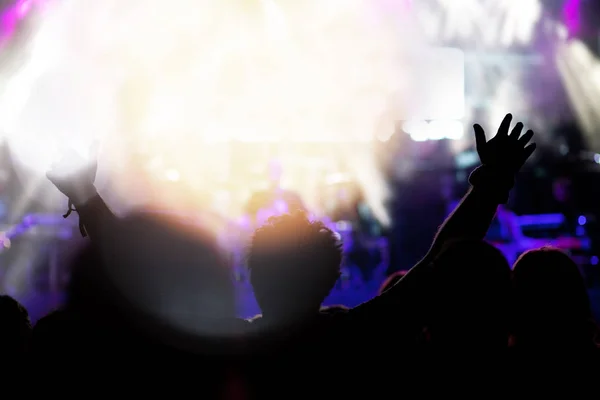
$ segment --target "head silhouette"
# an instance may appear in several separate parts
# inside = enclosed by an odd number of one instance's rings
[[[513,279],[515,291],[515,323],[514,332],[516,345],[538,346],[587,346],[593,343],[590,302],[584,281],[575,262],[566,254],[560,250],[549,247],[543,247],[523,254],[514,264]]]
[[[455,349],[463,351],[469,348],[485,351],[503,350],[508,346],[509,320],[511,305],[511,292],[510,267],[501,252],[487,242],[472,240],[464,240],[449,244],[433,262],[431,302],[431,311],[428,327],[434,349],[451,350]]]
[[[173,316],[173,313],[194,315],[203,318],[226,318],[235,316],[235,304],[231,274],[215,234],[207,228],[189,224],[177,217],[146,214],[136,214],[125,219],[122,231],[127,237],[122,240],[126,245],[121,253],[128,255],[125,259],[130,265],[130,270],[135,271],[135,275],[130,277],[140,289],[139,294],[154,303],[158,312]]]
[[[266,319],[276,319],[292,323],[295,316],[305,316],[318,313],[321,305],[339,277],[342,252],[338,236],[320,222],[309,221],[304,213],[294,213],[272,218],[264,225],[254,232],[248,258],[248,267],[250,271],[250,278],[257,301]]]
[[[0,351],[3,356],[21,356],[25,355],[29,347],[29,343],[31,336],[31,326],[29,316],[27,311],[17,300],[7,295],[0,295]]]
[[[99,243],[98,251],[92,248],[81,254],[75,263],[69,301],[72,309],[96,309],[99,316],[103,315],[111,320],[124,319],[149,333],[170,335],[178,332],[205,337],[226,335],[227,326],[220,322],[235,318],[235,301],[230,274],[214,235],[206,229],[185,224],[175,218],[140,211],[118,221],[112,237],[105,239],[111,243]]]
[[[70,281],[66,294],[66,303],[64,307],[49,314],[38,320],[33,330],[32,349],[37,364],[59,356],[70,369],[85,359],[101,357],[114,357],[122,346],[123,342],[117,332],[121,333],[124,312],[123,307],[127,305],[117,296],[113,285],[108,281],[98,249],[92,243],[85,243],[69,260]]]

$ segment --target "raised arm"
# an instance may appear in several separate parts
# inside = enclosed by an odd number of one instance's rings
[[[459,239],[483,239],[495,215],[498,205],[507,202],[509,192],[513,185],[516,174],[535,149],[535,144],[528,145],[534,134],[530,130],[522,136],[523,124],[519,122],[509,134],[512,117],[509,113],[504,119],[495,137],[486,142],[484,130],[478,125],[474,126],[478,152],[482,165],[473,172],[470,177],[471,188],[441,226],[427,255],[418,263],[395,285],[379,296],[363,305],[389,306],[394,305],[403,306],[418,304],[420,290],[426,282],[430,263],[447,243]]]
[[[86,234],[96,243],[104,242],[112,236],[117,219],[98,193],[94,185],[98,163],[94,160],[82,168],[85,164],[80,156],[72,152],[65,155],[47,174],[48,179],[69,199],[69,203],[79,215],[80,225]]]
[[[89,235],[93,242],[97,242],[107,240],[114,232],[117,218],[97,192],[94,187],[90,187],[88,193],[87,200],[78,201],[74,201],[74,206],[76,211],[79,216],[80,222],[83,226],[87,235]]]
[[[470,176],[469,181],[472,187],[450,215],[441,226],[427,255],[418,265],[429,262],[436,257],[442,247],[450,241],[458,239],[483,239],[487,232],[496,213],[498,205],[506,203],[516,175],[525,162],[531,155],[535,149],[535,144],[527,145],[534,135],[530,129],[522,137],[523,124],[519,121],[509,135],[512,114],[507,114],[501,124],[495,137],[487,142],[483,129],[478,125],[474,126],[478,154],[482,163]]]

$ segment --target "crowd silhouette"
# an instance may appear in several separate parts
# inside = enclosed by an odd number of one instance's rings
[[[90,240],[71,263],[72,277],[65,306],[39,320],[32,329],[26,309],[9,296],[0,296],[0,348],[6,359],[22,361],[41,376],[63,379],[64,387],[48,386],[45,390],[86,395],[117,387],[151,393],[159,389],[204,398],[302,398],[308,396],[419,396],[456,394],[495,395],[552,392],[557,388],[594,390],[600,379],[600,359],[588,293],[576,264],[562,251],[548,247],[532,250],[522,255],[512,268],[500,251],[483,240],[500,204],[505,204],[520,169],[535,150],[532,131],[523,132],[523,123],[517,122],[511,130],[512,115],[506,115],[495,136],[488,140],[481,126],[475,125],[476,148],[482,164],[469,176],[470,189],[440,227],[426,256],[409,270],[391,276],[374,298],[354,308],[321,306],[341,275],[342,245],[338,236],[320,221],[311,221],[301,212],[273,217],[255,231],[247,254],[250,281],[262,314],[248,320],[236,319],[234,289],[229,268],[210,229],[191,231],[153,214],[140,212],[121,218],[112,214],[94,187],[96,165],[80,171],[73,168],[75,155],[68,155],[48,173],[48,178],[71,201]]]

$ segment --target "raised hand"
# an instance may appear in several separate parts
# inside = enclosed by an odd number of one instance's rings
[[[55,163],[47,173],[47,178],[64,194],[75,203],[84,201],[95,192],[94,185],[97,169],[97,159],[94,157],[89,161],[84,160],[81,156],[71,149],[63,156],[59,162]]]
[[[524,127],[523,123],[519,122],[515,125],[511,132],[509,133],[512,118],[512,114],[507,114],[500,125],[496,135],[487,142],[484,130],[479,124],[475,124],[474,128],[476,143],[476,147],[481,163],[485,166],[501,172],[516,174],[536,149],[536,143],[528,144],[534,136],[533,130],[529,130],[521,136],[521,133]]]

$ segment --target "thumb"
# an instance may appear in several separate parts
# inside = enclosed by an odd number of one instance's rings
[[[477,152],[479,153],[483,150],[484,146],[486,143],[486,138],[485,133],[482,127],[478,124],[474,124],[473,126],[474,130],[476,145]]]

